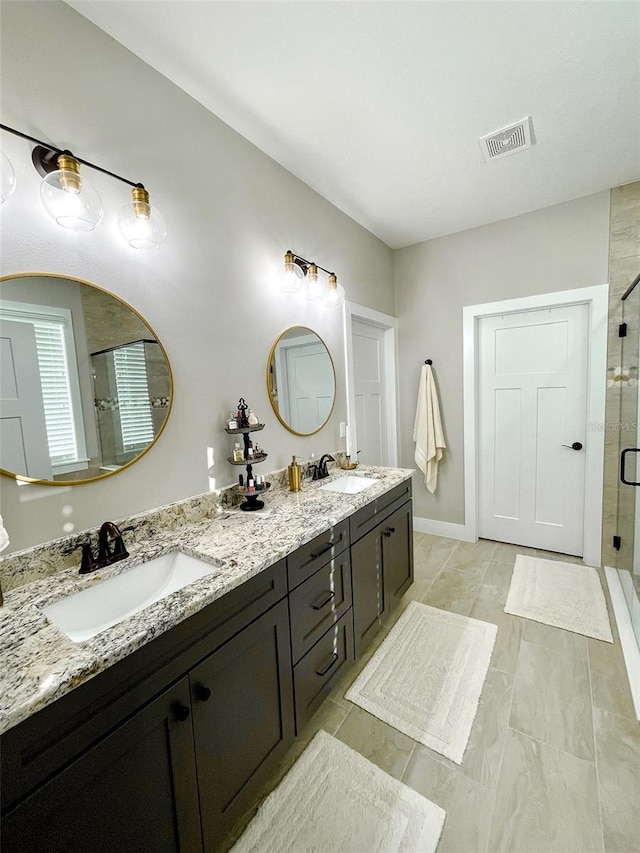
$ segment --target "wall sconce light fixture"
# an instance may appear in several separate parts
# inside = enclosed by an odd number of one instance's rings
[[[15,191],[16,183],[16,178],[14,169],[8,157],[0,150],[0,204],[4,203]]]
[[[49,215],[62,227],[76,231],[93,231],[103,218],[104,209],[101,197],[91,182],[80,174],[80,163],[70,152],[65,151],[56,158],[58,168],[53,171],[45,172],[40,188],[42,204]],[[43,155],[40,161],[50,163],[51,159],[43,157],[48,153],[45,148],[34,149],[33,155]]]
[[[167,233],[165,222],[163,217],[157,208],[152,208],[149,202],[149,193],[141,184],[132,188],[132,201],[124,205],[119,213],[118,222],[119,229],[122,235],[132,247],[146,249],[157,249],[164,243]]]
[[[284,293],[297,292],[302,289],[305,299],[309,301],[322,301],[329,307],[339,307],[344,303],[345,297],[344,288],[338,284],[336,274],[288,250],[285,254],[284,261],[280,274],[280,288]],[[319,275],[319,269],[329,277],[326,281]]]
[[[327,290],[325,297],[325,301],[328,307],[339,307],[345,302],[345,292],[343,287],[338,283],[336,275],[332,273],[329,276]]]
[[[43,179],[40,190],[42,204],[49,215],[62,227],[78,231],[93,231],[103,218],[104,208],[99,194],[93,185],[80,170],[80,164],[101,172],[132,187],[132,202],[123,206],[118,219],[119,231],[132,247],[142,249],[157,249],[164,243],[167,233],[165,222],[157,208],[151,206],[148,193],[142,184],[136,183],[86,160],[77,157],[67,150],[62,150],[1,123],[0,128],[36,144],[32,152],[32,163]],[[3,154],[2,167],[2,191],[5,185],[5,158]]]

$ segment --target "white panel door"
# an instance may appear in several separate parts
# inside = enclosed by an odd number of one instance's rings
[[[483,318],[479,322],[479,535],[485,538],[579,556],[583,554],[586,422],[587,400],[589,307],[585,304]],[[579,443],[582,449],[572,449],[573,443]]]
[[[352,326],[353,366],[354,370],[355,428],[357,446],[353,446],[352,455],[359,451],[358,460],[364,464],[379,466],[387,466],[387,419],[385,405],[385,399],[384,329],[353,319]]]
[[[41,384],[34,329],[32,324],[2,320],[0,327],[0,468],[37,479],[53,479],[46,428]]]

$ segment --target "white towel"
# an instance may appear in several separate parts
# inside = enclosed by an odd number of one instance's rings
[[[2,516],[0,516],[0,552],[4,550],[10,543],[8,535],[3,523]]]
[[[438,463],[442,459],[443,451],[446,447],[443,435],[437,391],[431,366],[424,363],[421,372],[413,437],[415,444],[415,461],[425,478],[425,485],[431,493],[435,492],[437,484]]]

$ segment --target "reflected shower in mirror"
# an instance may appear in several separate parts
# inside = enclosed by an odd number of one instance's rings
[[[325,343],[312,329],[302,326],[294,326],[281,333],[272,346],[267,363],[267,384],[270,400],[275,413],[282,424],[291,432],[297,435],[311,435],[317,432],[327,423],[334,406],[336,386],[334,365]]]
[[[43,274],[26,274],[0,278],[0,470],[11,477],[55,485],[77,484],[109,476],[134,462],[154,444],[166,424],[172,401],[172,377],[167,355],[152,329],[136,310],[96,285],[75,278]]]

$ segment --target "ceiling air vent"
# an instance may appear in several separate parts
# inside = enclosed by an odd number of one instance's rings
[[[530,147],[533,143],[531,117],[529,116],[517,122],[483,136],[479,140],[485,161],[489,161],[504,157]]]

